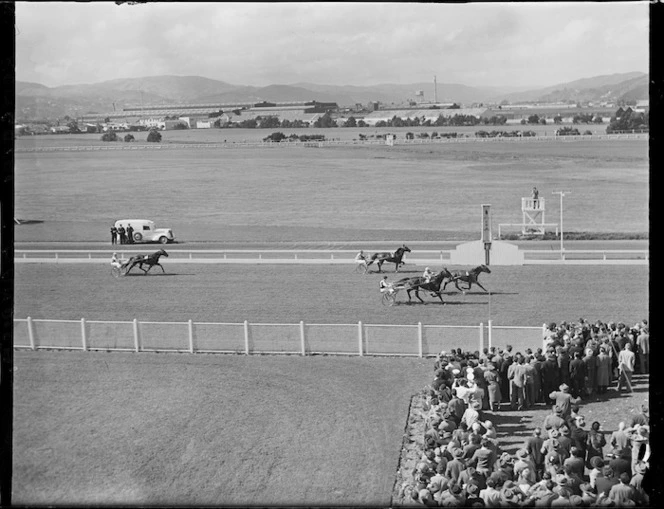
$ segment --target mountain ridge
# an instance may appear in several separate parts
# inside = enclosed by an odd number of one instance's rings
[[[536,101],[547,102],[570,101],[611,101],[647,99],[649,90],[649,74],[636,71],[595,76],[535,89],[516,87],[476,87],[455,83],[438,83],[435,92],[433,83],[392,84],[384,83],[368,86],[346,85],[330,85],[301,82],[293,84],[273,84],[261,87],[235,84],[200,76],[185,76],[165,75],[136,78],[120,78],[97,83],[48,87],[38,83],[15,81],[16,119],[56,119],[66,116],[74,117],[89,113],[107,113],[131,106],[156,106],[169,104],[250,103],[263,101],[278,102],[298,102],[302,101],[335,102],[341,107],[353,107],[357,104],[365,105],[377,101],[385,105],[402,106],[432,101],[465,104]]]

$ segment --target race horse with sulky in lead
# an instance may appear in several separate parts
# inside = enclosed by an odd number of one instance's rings
[[[403,246],[398,248],[394,253],[388,252],[384,252],[374,253],[371,257],[367,262],[367,267],[376,261],[378,268],[378,272],[382,272],[382,265],[386,262],[395,263],[395,272],[398,272],[399,266],[403,263],[402,260],[405,252],[412,252],[405,244]]]
[[[161,249],[149,255],[138,255],[130,257],[125,266],[125,274],[129,273],[132,268],[138,265],[139,269],[143,270],[145,276],[152,267],[156,265],[162,268],[162,272],[165,273],[163,266],[159,262],[160,257],[163,256],[167,257],[169,256],[164,249]],[[148,265],[147,269],[143,269],[143,265]]]
[[[468,290],[475,284],[479,286],[483,290],[488,293],[488,291],[478,282],[478,277],[481,272],[491,273],[491,271],[487,265],[483,264],[467,271],[452,271],[452,278],[445,282],[443,289],[450,283],[453,282],[458,290],[464,292]],[[468,284],[467,288],[463,289],[459,287],[459,281],[465,282]]]
[[[421,276],[409,278],[405,278],[395,282],[393,287],[396,289],[406,289],[408,296],[408,302],[411,303],[411,291],[415,291],[415,295],[420,302],[424,303],[424,300],[420,297],[419,292],[421,290],[431,292],[432,297],[438,297],[443,305],[445,303],[442,297],[440,287],[445,278],[451,279],[454,275],[448,271],[447,268],[443,268],[440,272],[435,273],[428,282]]]

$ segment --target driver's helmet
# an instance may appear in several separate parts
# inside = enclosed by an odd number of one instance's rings
[[[426,267],[425,270],[425,272],[430,272],[430,268],[428,267]]]

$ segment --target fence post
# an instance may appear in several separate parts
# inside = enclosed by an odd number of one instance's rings
[[[359,352],[359,356],[363,356],[363,338],[362,327],[362,323],[360,320],[358,323],[358,334]]]
[[[135,352],[140,352],[139,335],[138,319],[134,319],[133,322],[134,343],[135,347]]]
[[[490,349],[492,346],[492,320],[489,319],[488,322],[488,348]],[[481,348],[480,352],[483,351]]]
[[[83,351],[87,351],[87,347],[86,328],[85,320],[83,317],[81,320],[81,327],[82,345]]]
[[[419,357],[422,358],[423,356],[423,330],[422,323],[418,321],[418,347]]]
[[[484,326],[483,322],[480,322],[479,327],[479,351],[482,352],[483,350],[484,329]]]
[[[245,320],[244,323],[244,330],[245,350],[245,355],[249,355],[250,351],[249,350],[249,324],[247,320]]]
[[[30,346],[32,350],[36,350],[35,340],[34,333],[33,325],[31,317],[27,317],[28,337],[29,335]]]
[[[305,330],[304,321],[300,321],[300,330],[301,348],[301,352],[303,356],[306,356],[306,351],[305,334]]]
[[[190,318],[188,321],[188,327],[189,347],[189,351],[190,353],[194,353],[193,329],[193,322]]]

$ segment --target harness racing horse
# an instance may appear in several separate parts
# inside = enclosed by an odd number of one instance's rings
[[[412,252],[405,244],[403,246],[398,248],[394,253],[386,252],[374,253],[368,261],[367,263],[367,267],[375,261],[378,267],[378,272],[382,272],[381,266],[384,262],[388,262],[395,263],[395,272],[398,272],[399,266],[403,263],[402,259],[405,252]]]
[[[144,273],[145,276],[151,268],[156,265],[162,268],[163,273],[165,273],[163,266],[159,262],[160,256],[169,256],[164,249],[160,249],[160,250],[156,252],[149,255],[139,255],[133,256],[129,258],[125,265],[127,267],[125,274],[128,274],[131,269],[137,265]],[[143,265],[148,265],[147,270],[143,269]]]
[[[489,292],[478,282],[478,277],[481,272],[491,273],[491,271],[486,264],[482,264],[468,271],[452,271],[452,278],[445,282],[443,289],[451,282],[453,282],[458,290],[464,292],[470,289],[473,283],[476,284],[486,292]],[[465,290],[459,287],[459,280],[468,283],[468,287]]]
[[[453,278],[453,274],[448,271],[447,268],[443,268],[440,272],[434,274],[429,282],[425,282],[425,278],[420,276],[419,277],[407,278],[402,279],[394,283],[394,287],[398,288],[401,287],[407,291],[409,304],[411,301],[411,291],[415,291],[416,296],[420,302],[424,303],[424,300],[419,296],[419,290],[430,291],[432,297],[438,297],[441,301],[442,304],[446,304],[443,300],[440,288],[442,281],[446,278],[450,279]]]

